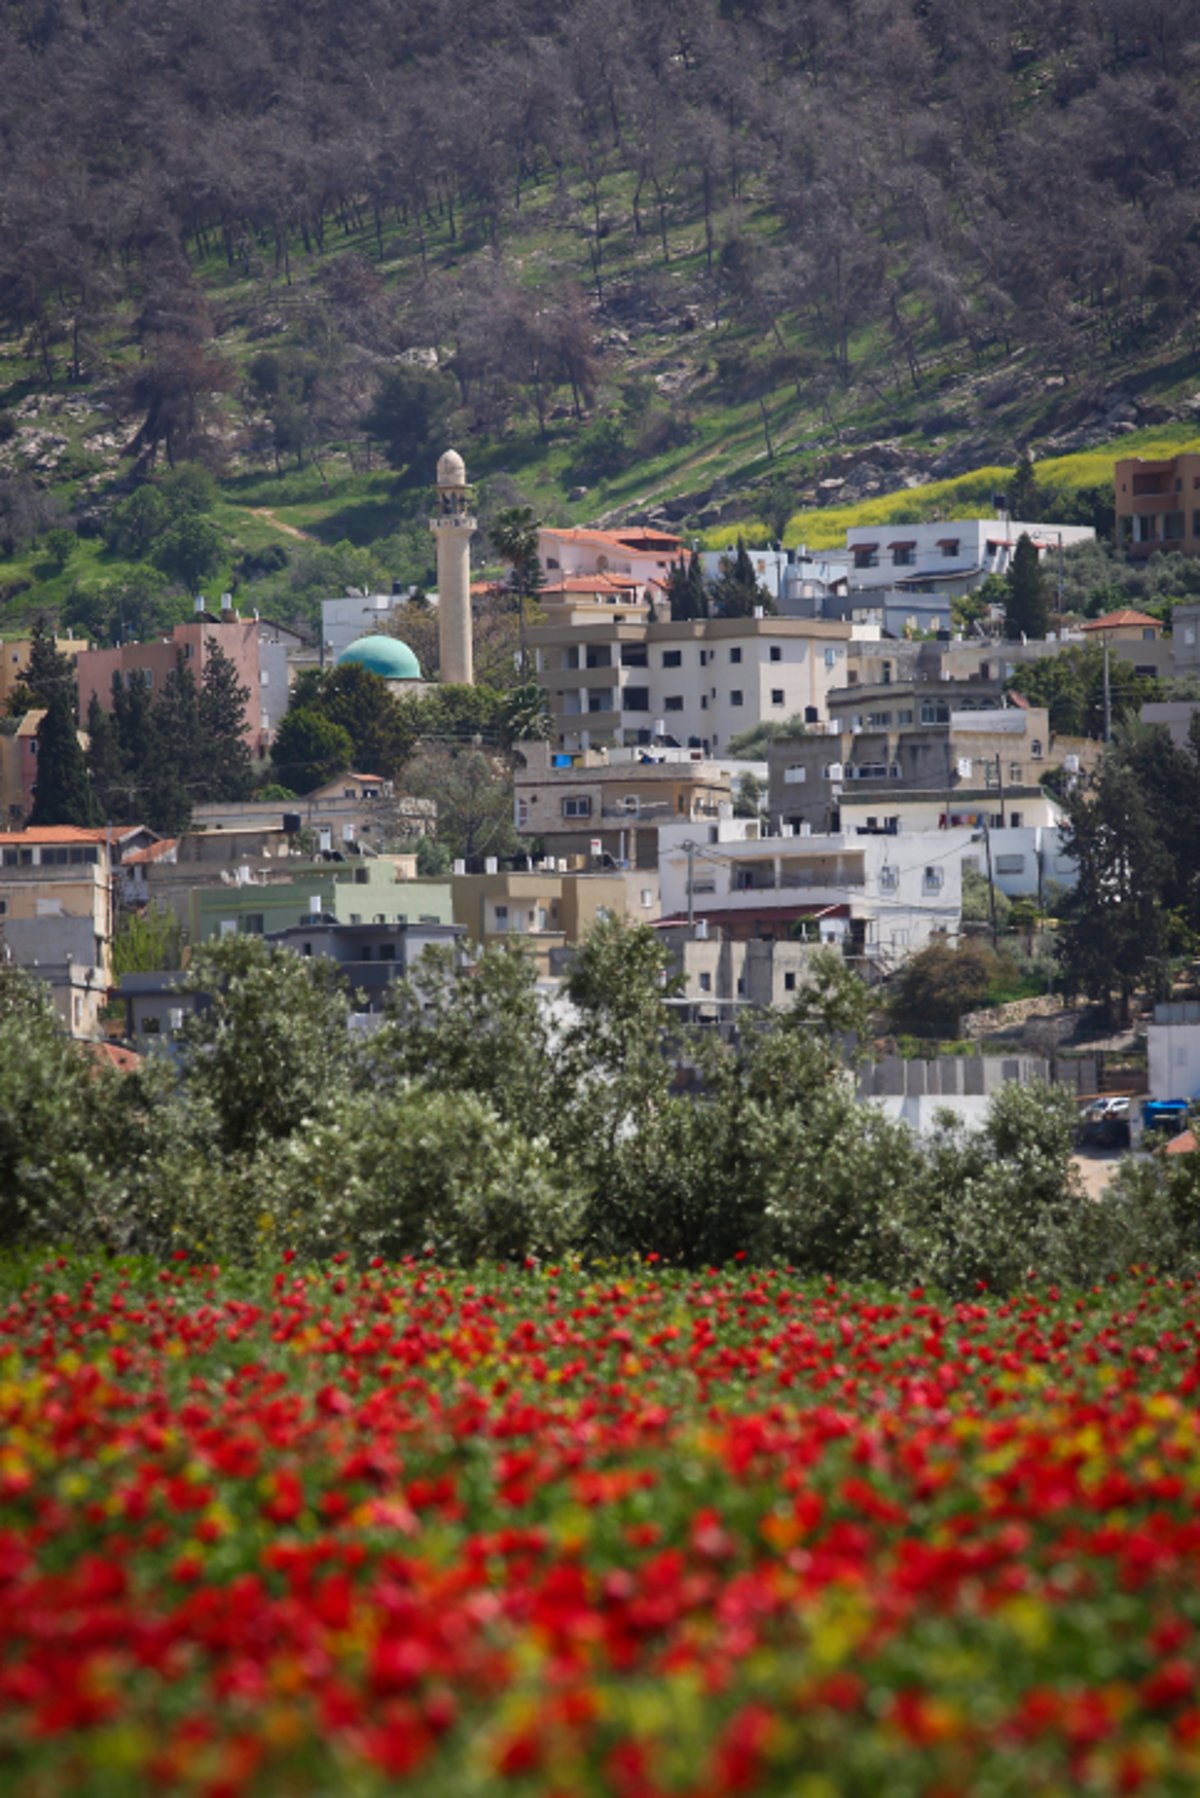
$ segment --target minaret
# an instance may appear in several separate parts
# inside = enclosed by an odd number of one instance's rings
[[[472,628],[470,592],[470,539],[478,524],[470,509],[470,497],[463,458],[451,448],[440,457],[437,467],[438,510],[429,523],[437,542],[437,568],[440,681],[449,684],[473,685]]]

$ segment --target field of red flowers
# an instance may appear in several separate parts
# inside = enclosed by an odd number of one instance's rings
[[[925,1297],[802,1286],[781,1271],[589,1273],[573,1267],[445,1273],[427,1265],[249,1276],[179,1263],[166,1269],[58,1260],[10,1278],[0,1309],[0,1789],[13,1798],[73,1793],[320,1794],[518,1795],[787,1794],[789,1798],[930,1794],[1195,1793],[1200,1787],[1200,1287],[1142,1281],[1069,1297],[1046,1291],[948,1306]]]

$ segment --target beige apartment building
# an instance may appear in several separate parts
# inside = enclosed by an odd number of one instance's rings
[[[616,916],[630,923],[653,923],[659,916],[659,885],[657,869],[615,869],[561,868],[556,864],[527,870],[498,870],[477,874],[455,873],[451,881],[454,921],[466,928],[468,940],[478,944],[518,941],[535,955],[540,975],[549,975],[552,951],[581,944],[599,919]]]
[[[0,831],[0,940],[4,958],[34,971],[50,985],[56,1006],[70,1034],[80,1037],[100,1035],[101,1015],[111,981],[111,945],[113,932],[112,851],[108,831],[50,825],[35,831]]]
[[[631,617],[598,619],[584,612],[564,610],[563,615],[528,632],[540,682],[549,694],[558,747],[571,752],[599,744],[646,745],[663,739],[710,754],[721,754],[734,737],[767,721],[779,723],[796,716],[812,724],[824,718],[827,691],[845,684],[853,627],[847,622],[764,616],[654,622]]]
[[[556,857],[587,856],[589,863],[648,870],[657,868],[659,826],[670,823],[715,820],[733,804],[730,774],[698,752],[622,749],[561,752],[542,742],[519,745],[514,783],[516,828],[524,835],[541,839],[546,854]]]

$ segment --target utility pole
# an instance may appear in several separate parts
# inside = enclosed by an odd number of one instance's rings
[[[1111,740],[1111,696],[1110,673],[1110,648],[1106,631],[1103,650],[1103,739],[1106,744]]]
[[[1005,805],[1002,763],[1002,753],[998,751],[996,759],[997,782],[998,786],[1000,809],[1000,828],[1005,828]]]
[[[998,950],[998,925],[995,887],[993,877],[993,865],[990,838],[990,820],[985,810],[984,817],[984,837],[989,899],[990,925],[993,950]]]
[[[694,840],[689,839],[685,845],[687,856],[687,919],[689,930],[694,926],[694,887],[693,883],[695,846]]]

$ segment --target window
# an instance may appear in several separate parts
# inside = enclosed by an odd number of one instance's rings
[[[730,649],[730,663],[739,665],[742,661],[742,650],[740,646],[736,646]]]
[[[1021,783],[1023,773],[1022,766],[1019,762],[1010,762],[1009,773],[1009,778],[1011,783]]]
[[[796,784],[805,782],[807,778],[807,769],[805,764],[793,764],[786,768],[784,774],[784,780],[786,784]]]
[[[867,727],[885,727],[890,725],[892,721],[892,715],[890,711],[869,712],[866,716]]]
[[[712,991],[712,975],[708,972],[702,972],[699,976],[699,988],[701,992],[708,993]]]
[[[928,893],[935,893],[941,891],[944,881],[944,872],[942,868],[935,866],[928,866],[924,869],[923,880],[923,892]]]
[[[622,644],[620,651],[620,662],[623,667],[645,668],[649,666],[648,651],[645,644]]]
[[[592,801],[590,796],[572,796],[563,798],[562,805],[562,814],[564,818],[583,818],[590,817],[592,812]]]
[[[611,688],[589,692],[587,709],[589,713],[598,713],[610,709],[611,701]]]
[[[8,910],[8,903],[7,899],[0,899],[0,916],[6,915]]]
[[[1031,743],[1031,755],[1033,759],[1042,759],[1043,753],[1043,747],[1040,740],[1035,739]]]
[[[769,660],[772,662],[780,662],[782,659],[782,647],[779,645],[771,645],[769,649]]]
[[[997,875],[1022,875],[1025,870],[1025,855],[1010,855],[997,855],[995,865]]]
[[[679,668],[682,664],[682,651],[678,649],[662,651],[662,668]]]
[[[701,649],[700,654],[700,666],[705,668],[708,664],[709,658],[709,652],[705,649]]]
[[[898,710],[896,717],[896,721],[900,726],[913,724],[914,714],[912,708]]]
[[[892,545],[892,558],[894,566],[912,566],[915,562],[915,543],[898,543]]]
[[[591,669],[608,668],[613,665],[611,646],[606,645],[598,646],[592,646],[586,647],[586,668]]]
[[[855,569],[862,569],[875,567],[879,565],[878,544],[852,545]]]
[[[641,687],[627,686],[622,692],[622,709],[626,711],[637,711],[644,712],[649,710],[649,687]]]
[[[788,992],[794,992],[796,988],[796,974],[792,971],[787,971],[784,976],[784,990]]]
[[[496,929],[500,931],[507,930],[509,917],[507,904],[495,904],[494,909],[494,917]]]
[[[898,870],[892,866],[886,865],[880,869],[879,883],[881,892],[895,892],[898,887]]]
[[[1009,817],[1010,826],[1013,828],[1021,828],[1023,825],[1023,813],[1019,812],[1010,812]]]
[[[782,707],[785,703],[785,694],[783,689],[771,689],[771,705]]]
[[[664,710],[670,712],[682,712],[684,704],[683,697],[679,695],[665,696],[664,703]]]
[[[390,943],[380,944],[378,950],[378,956],[381,961],[390,961],[394,962],[396,958],[395,945]]]
[[[648,909],[652,907],[654,901],[653,896],[653,890],[648,888],[643,888],[640,892],[640,903],[643,908]]]
[[[246,934],[263,935],[265,928],[265,915],[261,913],[248,913],[243,916],[242,923],[242,931]]]
[[[832,669],[836,666],[837,652],[835,648],[826,648],[824,655],[825,665],[827,669]],[[857,674],[853,673],[849,677],[851,683],[857,680]]]
[[[743,705],[743,690],[736,689],[731,691],[730,696],[730,703],[732,706],[739,707]]]

